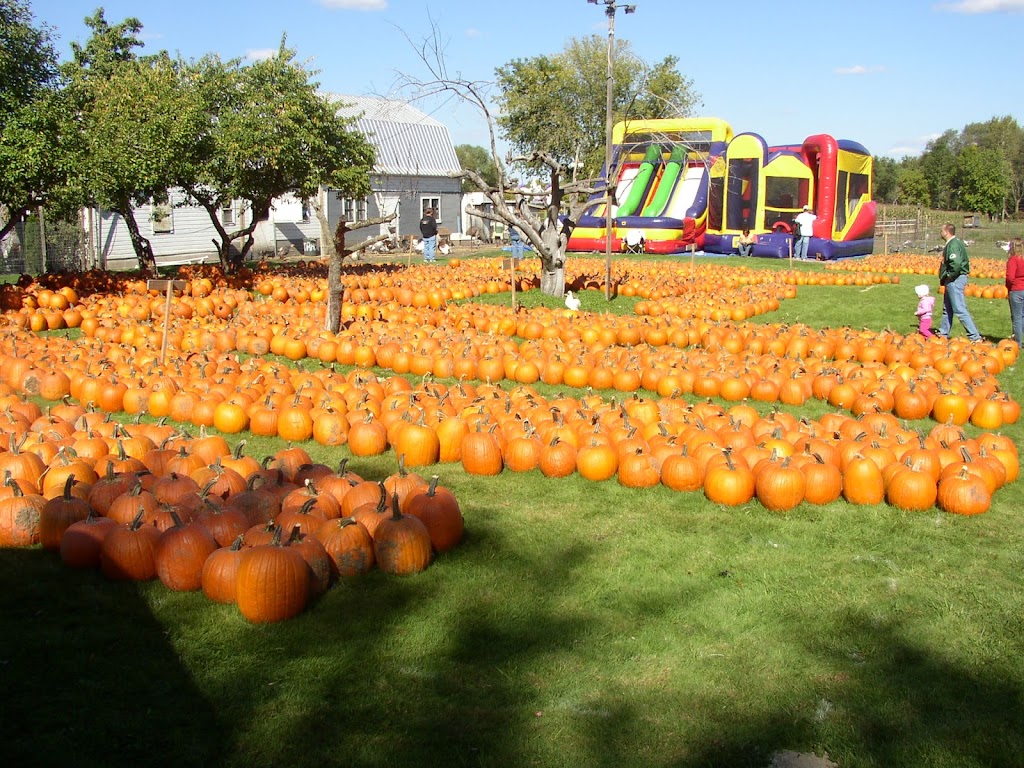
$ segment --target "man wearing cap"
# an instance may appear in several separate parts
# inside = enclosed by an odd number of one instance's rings
[[[803,260],[807,259],[808,249],[811,238],[813,234],[813,227],[816,217],[809,205],[804,205],[802,212],[795,217],[795,223],[797,227],[797,239],[794,252],[794,257],[799,260]]]

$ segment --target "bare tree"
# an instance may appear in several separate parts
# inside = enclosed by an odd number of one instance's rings
[[[390,233],[381,233],[368,237],[351,247],[347,245],[347,233],[394,221],[396,214],[359,221],[351,224],[343,217],[339,220],[332,238],[329,234],[329,226],[326,210],[326,189],[321,188],[320,193],[309,201],[318,221],[321,232],[321,253],[328,261],[328,301],[325,325],[325,329],[335,333],[340,331],[344,288],[341,281],[343,261],[354,253],[361,251],[376,243],[389,239]]]
[[[399,86],[414,100],[444,96],[464,101],[482,114],[488,127],[491,156],[496,172],[496,183],[488,183],[481,174],[469,169],[449,173],[450,178],[464,179],[487,197],[492,209],[472,205],[467,211],[478,217],[516,227],[533,247],[542,264],[541,289],[544,294],[561,297],[565,289],[565,249],[582,196],[597,190],[588,182],[562,183],[563,165],[553,155],[543,152],[507,157],[504,164],[499,160],[494,117],[488,105],[489,82],[467,80],[457,73],[449,74],[444,55],[443,45],[437,25],[431,22],[429,35],[418,43],[402,32],[427,69],[428,77],[419,78],[403,73],[399,77]],[[507,174],[506,165],[524,164],[531,175],[547,174],[549,182],[547,190],[539,191],[515,183]],[[564,201],[570,203],[566,218],[562,217]]]

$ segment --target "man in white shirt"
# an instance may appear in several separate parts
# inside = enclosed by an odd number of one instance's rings
[[[795,246],[794,257],[799,260],[806,260],[807,256],[809,243],[813,233],[813,227],[816,217],[809,205],[805,205],[802,212],[796,216],[795,221],[797,228],[797,240]]]

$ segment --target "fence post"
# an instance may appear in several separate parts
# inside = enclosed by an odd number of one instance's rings
[[[45,237],[44,212],[42,204],[37,207],[39,224],[40,246],[40,274],[46,274],[46,269],[47,253]]]

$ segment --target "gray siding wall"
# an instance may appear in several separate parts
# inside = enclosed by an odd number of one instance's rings
[[[441,216],[438,224],[455,232],[461,230],[461,186],[459,180],[446,177],[375,176],[371,181],[374,191],[384,195],[400,197],[398,236],[403,237],[410,235],[419,237],[418,223],[421,216],[421,200],[425,197],[436,197],[440,199]],[[375,212],[368,214],[372,217],[381,215],[376,209],[376,200],[371,196],[371,202]]]

